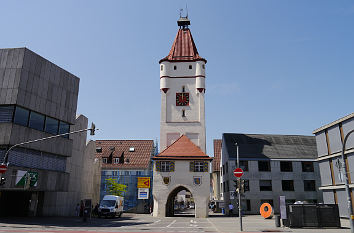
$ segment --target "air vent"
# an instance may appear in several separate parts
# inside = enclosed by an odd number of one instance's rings
[[[129,152],[134,152],[135,150],[135,148],[134,147],[130,147],[129,150]]]

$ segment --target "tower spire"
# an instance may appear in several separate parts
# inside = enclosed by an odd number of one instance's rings
[[[184,29],[188,28],[188,25],[190,25],[190,20],[188,18],[188,13],[187,4],[186,6],[186,16],[183,17],[182,15],[183,9],[180,9],[180,17],[177,22],[178,26],[182,29]]]

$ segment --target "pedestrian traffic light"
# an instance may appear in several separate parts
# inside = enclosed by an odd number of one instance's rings
[[[0,180],[0,186],[4,185],[6,181],[6,178],[5,177],[1,177]]]
[[[95,135],[95,132],[96,128],[94,123],[92,122],[90,131],[90,135]]]

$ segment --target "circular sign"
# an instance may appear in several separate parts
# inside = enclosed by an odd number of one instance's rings
[[[4,164],[0,164],[0,173],[5,173],[7,170],[7,166]]]
[[[244,176],[243,175],[243,170],[240,168],[236,168],[233,172],[234,176],[239,178],[240,177]]]

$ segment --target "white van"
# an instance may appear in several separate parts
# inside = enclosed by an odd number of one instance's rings
[[[105,195],[102,200],[98,209],[98,217],[104,216],[117,217],[115,216],[121,217],[121,216],[123,212],[124,201],[124,197],[112,195]]]

